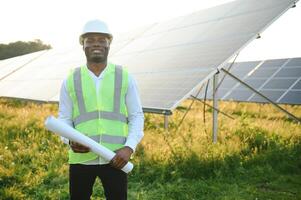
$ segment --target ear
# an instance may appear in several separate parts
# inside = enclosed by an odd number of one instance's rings
[[[112,40],[112,39],[106,38],[110,47]]]
[[[85,51],[86,45],[85,46],[85,41],[83,41],[83,43],[82,47],[83,51]]]

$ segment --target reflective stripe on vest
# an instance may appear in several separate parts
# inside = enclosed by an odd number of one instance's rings
[[[98,111],[88,112],[86,110],[84,100],[82,89],[81,68],[76,68],[74,74],[74,84],[75,88],[77,88],[75,91],[78,103],[79,111],[79,116],[74,119],[73,122],[75,126],[79,124],[90,120],[102,118],[103,119],[113,120],[117,120],[122,122],[127,123],[127,117],[121,113],[120,112],[120,100],[122,84],[122,70],[120,66],[116,66],[115,69],[115,77],[114,102],[113,106],[114,106],[113,112],[102,111]]]
[[[97,135],[89,136],[89,138],[90,138],[95,141],[95,142],[100,143],[100,141],[107,143],[116,144],[125,144],[127,138],[122,136],[114,136],[106,134],[101,134],[103,135]]]
[[[127,123],[127,117],[124,115],[120,113],[111,112],[101,111],[94,111],[92,112],[86,112],[82,114],[81,114],[73,120],[73,122],[75,126],[81,123],[91,120],[101,118],[111,120],[117,120],[122,122]]]
[[[125,102],[125,97],[128,86],[128,74],[127,70],[113,64],[108,64],[101,83],[98,89],[89,73],[87,66],[83,66],[72,71],[67,80],[67,88],[73,104],[72,118],[74,127],[79,131],[112,151],[122,148],[126,142],[128,133],[127,108]],[[76,153],[69,149],[69,164],[82,163],[97,159],[98,155],[92,152],[84,153]]]

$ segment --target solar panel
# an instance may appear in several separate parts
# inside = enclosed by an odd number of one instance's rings
[[[125,33],[114,35],[114,38],[111,44],[110,49],[110,55],[113,55],[121,49],[131,43],[136,39],[140,37],[141,33],[142,34],[151,27],[154,25],[152,24],[150,25],[148,25],[141,27],[135,29]]]
[[[230,100],[245,101],[247,100],[245,99],[249,99],[252,96],[253,92],[245,90],[238,89],[233,91],[232,91],[230,95],[228,95],[228,99]]]
[[[281,7],[289,4],[279,1],[264,1],[264,3],[253,1],[237,1],[232,3],[204,11],[198,12],[188,16],[180,17],[173,21],[168,21],[164,27],[164,23],[155,25],[148,30],[138,39],[136,44],[129,45],[117,53],[112,58],[117,63],[124,63],[134,72],[153,72],[148,76],[154,76],[154,72],[160,73],[185,70],[191,74],[191,80],[198,69],[210,69],[207,73],[203,73],[201,77],[208,75],[219,65],[251,38],[275,16],[275,13],[281,13]],[[154,89],[147,92],[147,101],[142,97],[143,105],[147,105],[147,107],[156,108],[161,103],[161,108],[168,109],[173,109],[196,85],[191,85],[187,88],[183,85],[181,86],[183,93],[180,94],[187,94],[181,99],[170,99],[170,103],[165,104],[167,100],[161,95],[161,100],[158,96],[157,83],[149,83],[147,87]],[[169,89],[164,90],[165,95],[169,96],[177,91],[178,85],[174,85],[170,84]],[[166,73],[160,81],[169,83],[170,73]],[[201,78],[197,77],[192,83],[203,82]],[[141,78],[138,85],[144,85]],[[179,78],[178,82],[184,82],[183,79]],[[156,105],[150,103],[154,100]],[[174,105],[168,108],[167,105]],[[245,26],[245,24],[250,24],[250,26]],[[143,44],[145,40],[146,45]]]
[[[37,52],[36,52],[24,55],[11,58],[3,60],[0,60],[0,80],[5,77],[17,70],[21,67],[37,58],[47,51],[39,51]]]
[[[266,81],[266,79],[264,78],[248,78],[245,80],[245,84],[246,83],[252,87],[256,89],[260,88],[260,86],[262,86]],[[240,89],[245,89],[245,86],[240,84],[237,88]],[[237,81],[236,82],[237,84]]]
[[[232,72],[236,72],[236,74],[240,74],[243,73],[243,74],[239,76],[244,76],[251,71],[261,62],[257,61],[249,61],[247,62],[234,63],[232,68],[231,69]],[[227,69],[228,69],[232,63],[230,65],[230,63],[224,67],[226,68]],[[239,66],[239,67],[237,66],[238,64]]]
[[[292,89],[301,90],[301,80],[299,79],[295,84]]]
[[[172,110],[193,92],[192,91],[214,74],[216,69],[222,66],[237,52],[256,37],[256,35],[269,25],[292,5],[296,1],[290,0],[237,0],[237,1],[194,13],[190,15],[159,23],[153,24],[124,36],[117,36],[112,45],[110,60],[128,67],[129,71],[136,77],[141,94],[142,104],[144,108],[163,110]],[[58,100],[59,86],[61,81],[66,75],[70,68],[76,67],[84,63],[84,55],[80,50],[74,49],[69,51],[61,52],[51,50],[44,56],[32,62],[25,67],[0,82],[0,92],[1,96],[17,97],[22,96],[27,98],[48,101]],[[249,70],[238,70],[244,76],[248,76]],[[9,91],[12,81],[16,89]],[[31,91],[25,94],[27,90]]]
[[[4,79],[0,83],[0,92],[1,96],[8,97],[13,97],[27,99],[31,99],[41,101],[49,101],[52,97],[57,95],[58,92],[63,79],[65,78],[71,68],[77,67],[79,64],[84,62],[83,58],[83,54],[80,50],[76,51],[64,50],[49,50],[37,59],[32,61],[24,67],[21,68],[17,71]]]
[[[300,104],[301,95],[301,91],[300,90],[298,91],[289,91],[281,100],[282,102],[286,102],[288,104]]]
[[[292,58],[286,65],[287,67],[294,66],[301,66],[301,58]]]
[[[296,67],[292,68],[284,68],[279,71],[275,76],[275,77],[292,78],[299,78],[301,76],[301,72],[300,67]]]
[[[263,63],[260,67],[261,69],[272,68],[277,68],[285,64],[286,61],[287,63],[287,59],[277,59],[275,60],[268,60]]]
[[[231,66],[231,71],[234,75],[243,79],[249,84],[253,87],[258,88],[262,85],[265,80],[264,78],[249,78],[247,79],[248,76],[253,73],[257,66],[262,64],[262,62],[258,61],[247,61],[249,62],[244,62],[234,63],[232,67]],[[240,92],[235,92],[230,96],[232,97],[228,97],[234,89],[235,90],[242,91],[246,90],[245,86],[244,86],[240,84],[235,80],[230,77],[226,76],[225,75],[221,70],[219,74],[219,75],[221,83],[219,83],[220,85],[218,89],[217,97],[220,99],[225,98],[230,99],[234,99],[238,98],[241,100],[247,97],[238,97]],[[211,99],[212,97],[212,89],[211,82],[210,80],[208,90],[207,99]],[[198,97],[202,99],[205,97],[205,94],[200,94]],[[232,63],[228,63],[225,68],[229,69]],[[249,97],[252,93],[248,91],[246,91],[244,95],[242,96],[244,96],[250,93]]]
[[[266,96],[273,101],[276,102],[279,97],[284,94],[285,90],[281,90],[277,89],[279,90],[259,90],[260,93]],[[266,100],[256,94],[255,94],[250,98],[249,97],[248,101],[255,102],[267,102]]]
[[[289,59],[276,59],[263,61],[259,61],[251,63],[249,62],[243,62],[235,63],[231,69],[230,72],[258,91],[277,103],[290,104],[301,104],[300,92],[301,92],[301,58],[291,58]],[[267,103],[267,101],[230,77],[226,76],[225,80],[220,85],[218,92],[218,98],[224,100],[255,102]],[[212,90],[210,89],[207,96],[208,100],[212,98]],[[245,68],[244,73],[241,73],[242,69],[247,66],[252,66],[253,63],[253,67]],[[223,77],[225,75],[222,71],[219,77]],[[203,99],[205,95],[199,95],[199,98]]]
[[[286,90],[290,88],[290,86],[298,79],[282,79],[276,78],[274,79],[273,79],[269,81],[264,85],[263,89],[274,89],[272,90],[282,89]]]
[[[251,77],[262,78],[266,78],[266,79],[268,78],[278,70],[278,68],[261,68],[260,66],[260,68],[253,72],[250,76]]]

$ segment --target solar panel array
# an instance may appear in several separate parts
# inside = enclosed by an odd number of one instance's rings
[[[288,104],[301,104],[301,58],[290,58],[288,59],[276,59],[263,61],[245,62],[236,63],[231,67],[230,72],[231,73],[270,99],[277,103]],[[237,81],[228,76],[224,80],[220,85],[217,95],[217,99],[224,100],[242,101],[251,102],[267,102],[266,100],[253,92]],[[211,99],[212,95],[212,89],[209,89],[207,98]],[[219,76],[221,81],[225,74],[222,71]],[[203,99],[205,94],[200,94],[199,98]]]
[[[35,57],[32,61],[9,76],[0,81],[0,92],[1,96],[18,98],[42,101],[58,101],[60,85],[61,85],[62,81],[67,75],[71,68],[73,68],[84,62],[84,54],[79,51],[74,51],[70,50],[48,50],[38,57]],[[36,53],[32,54],[29,54],[28,57],[34,57]]]
[[[139,85],[143,108],[159,110],[171,110],[189,96],[193,90],[212,76],[217,68],[221,66],[237,52],[254,39],[256,35],[269,25],[294,4],[294,0],[238,0],[233,2],[205,10],[164,22],[149,25],[126,35],[115,36],[112,45],[109,59],[115,63],[127,66],[129,70],[136,78]],[[80,49],[73,49],[66,51],[50,50],[42,56],[26,65],[11,75],[0,81],[0,95],[5,96],[46,101],[57,101],[61,82],[71,68],[77,67],[85,63],[83,54]]]
[[[40,51],[38,52],[37,52],[20,56],[8,59],[2,60],[0,60],[0,80],[7,76],[16,71],[20,68],[31,62],[47,51]]]

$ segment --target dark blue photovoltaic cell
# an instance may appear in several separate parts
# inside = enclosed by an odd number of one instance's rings
[[[250,75],[250,77],[255,78],[270,78],[272,74],[273,74],[279,69],[277,68],[263,68],[259,67],[255,72]]]
[[[263,89],[276,89],[274,90],[281,89],[289,89],[289,87],[298,79],[273,79],[268,82],[268,83],[264,85]]]
[[[301,104],[301,91],[290,91],[279,101],[281,102],[289,104]]]
[[[271,68],[271,67],[273,68],[282,66],[285,62],[287,62],[288,59],[279,59],[275,60],[268,60],[263,63],[260,67],[261,68]]]
[[[250,61],[248,62],[244,62],[234,63],[231,68],[230,70],[233,74],[237,74],[235,73],[242,71],[246,72],[246,71],[248,72],[254,69],[260,62],[258,61]],[[229,64],[224,68],[227,69],[230,67],[230,64]]]
[[[234,75],[238,77],[242,77],[242,78],[248,75],[248,73],[252,70],[248,69],[242,70],[236,70],[234,69],[229,71]],[[237,68],[239,68],[238,66]]]
[[[228,89],[220,88],[217,93],[217,98],[220,99],[228,93],[230,89]],[[208,90],[206,97],[206,99],[212,99],[212,90],[210,90],[212,89]],[[204,96],[204,92],[201,92],[199,96],[197,96],[201,99],[204,99],[205,95]],[[204,90],[205,89],[201,90],[204,91]]]
[[[297,89],[301,90],[301,78],[293,87],[292,89]]]
[[[218,100],[219,99],[220,99],[224,96],[229,92],[229,89],[225,89],[221,88],[223,89],[219,89],[217,93]],[[212,96],[212,93],[209,94]]]
[[[293,58],[285,65],[288,66],[299,66],[300,68],[301,64],[301,57],[299,58]]]
[[[236,85],[237,83],[237,81],[236,81],[229,77],[229,79],[227,76],[227,79],[226,77],[221,85],[221,88],[225,88],[226,90],[226,88],[229,89]]]
[[[273,101],[277,101],[278,98],[283,94],[284,94],[285,91],[283,90],[284,91],[277,90],[279,91],[264,90],[260,90],[262,91],[258,91]],[[256,94],[255,93],[255,97],[254,95],[250,100],[250,101],[261,102],[268,102],[265,99],[260,96]]]
[[[294,77],[297,78],[301,77],[301,67],[296,68],[298,67],[294,68],[284,68],[279,71],[275,76],[276,77],[290,78]]]
[[[248,78],[250,79],[245,79],[247,80],[243,81],[255,89],[258,89],[266,80],[267,79],[252,78]],[[242,84],[240,84],[238,88],[239,89],[247,89],[247,87]]]
[[[239,89],[232,91],[228,97],[227,95],[227,99],[230,100],[241,101],[245,101],[254,93],[248,90],[237,90]]]

